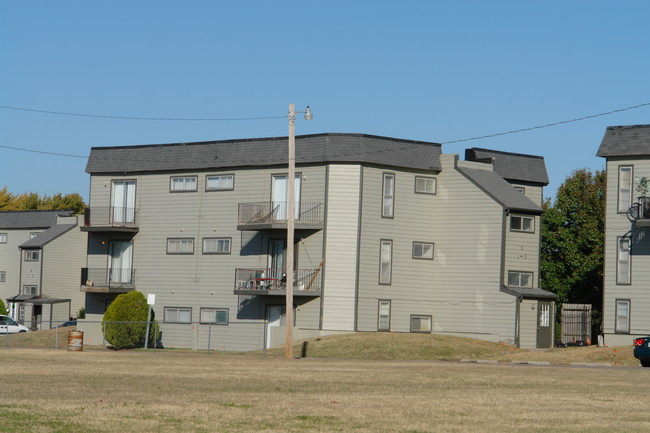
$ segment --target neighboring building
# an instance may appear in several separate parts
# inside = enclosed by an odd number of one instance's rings
[[[77,217],[73,216],[71,211],[24,211],[0,212],[0,296],[6,304],[10,314],[14,319],[33,329],[53,327],[68,319],[84,305],[84,297],[78,291],[79,266],[85,262],[87,235],[81,232],[77,223]]]
[[[469,149],[467,161],[459,161],[458,155],[442,155],[440,144],[367,135],[332,133],[301,136],[296,139],[295,324],[295,338],[355,331],[430,332],[454,334],[533,347],[552,347],[555,295],[539,288],[539,250],[542,189],[548,182],[543,158],[481,149]],[[91,175],[90,204],[83,229],[88,232],[88,257],[81,288],[86,294],[87,323],[79,324],[96,343],[98,326],[92,327],[116,295],[133,290],[156,295],[154,307],[165,347],[220,348],[227,350],[255,350],[284,342],[285,293],[283,283],[286,247],[287,137],[157,145],[92,148],[86,171]]]
[[[634,336],[645,336],[650,334],[650,293],[647,286],[650,281],[650,202],[639,197],[649,194],[640,192],[638,186],[642,178],[650,179],[650,125],[608,126],[597,155],[606,158],[607,185],[606,192],[604,282],[603,291],[603,331],[605,343],[609,345],[630,345]]]

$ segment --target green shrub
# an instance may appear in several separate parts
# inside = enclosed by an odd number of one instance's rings
[[[0,298],[0,315],[7,315],[8,313],[5,305],[3,301]]]
[[[128,348],[143,347],[146,334],[146,324],[149,306],[145,297],[141,292],[133,291],[128,293],[119,295],[109,306],[106,311],[103,318],[103,330],[105,340],[115,349],[123,349]],[[151,321],[154,322],[151,327],[148,347],[152,347],[156,340],[155,336],[157,327],[154,318],[156,314],[152,311]],[[109,322],[141,322],[139,323],[107,323]]]

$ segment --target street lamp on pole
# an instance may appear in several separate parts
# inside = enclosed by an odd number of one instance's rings
[[[287,202],[287,222],[286,287],[286,326],[285,357],[289,359],[293,358],[293,324],[294,320],[293,309],[294,262],[294,236],[295,214],[295,117],[296,113],[294,104],[289,104],[289,126],[288,149]],[[312,120],[313,116],[308,105],[305,111],[300,111],[297,113],[304,113],[305,120]]]

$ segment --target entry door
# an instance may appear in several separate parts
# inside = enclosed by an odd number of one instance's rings
[[[113,181],[112,213],[113,223],[135,223],[135,191],[136,185],[135,181]]]
[[[286,272],[286,240],[269,240],[269,261],[268,266],[270,275],[268,276],[271,278],[275,278],[280,280],[284,272]]]
[[[287,215],[288,191],[287,187],[288,181],[288,175],[273,175],[272,180],[272,204],[274,212],[274,219],[277,220],[283,221],[287,219]],[[297,174],[295,177],[294,189],[295,207],[295,218],[298,219],[299,214],[300,192],[300,185],[301,175]]]
[[[552,322],[553,324],[552,302],[538,301],[537,342],[536,348],[552,348]]]
[[[110,255],[110,282],[119,284],[132,283],[132,256],[133,244],[129,241],[113,241],[109,243]]]
[[[273,346],[273,337],[277,332],[277,328],[286,325],[286,307],[284,306],[269,305],[267,308],[267,327],[265,347],[269,348]]]

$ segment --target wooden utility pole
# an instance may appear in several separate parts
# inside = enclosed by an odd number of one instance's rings
[[[289,126],[288,149],[288,170],[287,187],[288,191],[287,216],[287,222],[286,285],[286,328],[285,357],[289,359],[293,358],[293,296],[294,274],[294,235],[295,213],[295,109],[294,104],[289,104]]]

